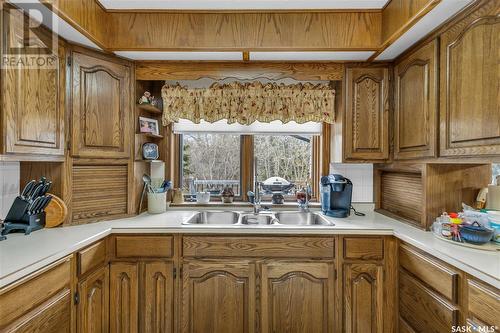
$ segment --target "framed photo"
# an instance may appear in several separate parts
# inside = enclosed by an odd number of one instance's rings
[[[155,135],[159,135],[159,127],[158,120],[150,118],[144,117],[139,117],[139,123],[140,133],[150,133]]]

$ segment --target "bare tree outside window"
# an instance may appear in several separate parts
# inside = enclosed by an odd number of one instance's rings
[[[258,159],[257,172],[258,181],[263,181],[271,177],[281,177],[296,185],[295,190],[305,186],[306,181],[311,178],[312,154],[312,136],[286,135],[278,135],[274,136],[264,135],[256,135],[254,138],[254,156]]]
[[[240,187],[240,135],[205,133],[183,134],[182,184],[184,193],[189,193],[191,181],[196,191],[209,191],[214,195],[218,194],[227,186],[231,186],[236,196],[238,195]]]

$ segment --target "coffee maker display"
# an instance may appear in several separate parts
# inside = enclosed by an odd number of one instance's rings
[[[324,215],[332,217],[343,218],[348,217],[350,214],[352,197],[352,191],[353,185],[350,180],[338,174],[332,174],[330,175],[321,177],[320,183],[321,203],[321,209]]]

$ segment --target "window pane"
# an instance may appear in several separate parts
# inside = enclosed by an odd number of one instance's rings
[[[312,161],[312,136],[292,135],[279,135],[275,136],[261,135],[254,136],[254,153],[257,160],[257,173],[258,181],[264,181],[271,177],[280,177],[285,179],[290,182],[296,184],[294,188],[286,194],[294,194],[296,190],[301,189],[311,177]]]
[[[193,193],[197,191],[209,191],[214,195],[218,195],[227,186],[232,187],[235,195],[239,195],[240,191],[240,135],[204,133],[183,134],[182,183],[184,194]]]
[[[500,164],[492,164],[492,171],[493,179],[493,183],[494,185],[496,181],[496,177],[499,176],[500,176]]]

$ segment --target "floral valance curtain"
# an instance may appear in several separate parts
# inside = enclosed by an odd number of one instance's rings
[[[197,124],[202,120],[210,122],[227,119],[228,123],[239,123],[245,125],[251,124],[255,121],[266,122],[277,120],[284,122],[294,121],[298,123],[303,123],[308,121],[334,123],[334,111],[335,91],[326,84],[320,84],[302,83],[290,85],[257,82],[247,83],[234,82],[227,84],[214,83],[208,88],[189,88],[178,85],[165,85],[162,89],[162,96],[164,105],[162,121],[165,126],[180,119],[187,119]]]

